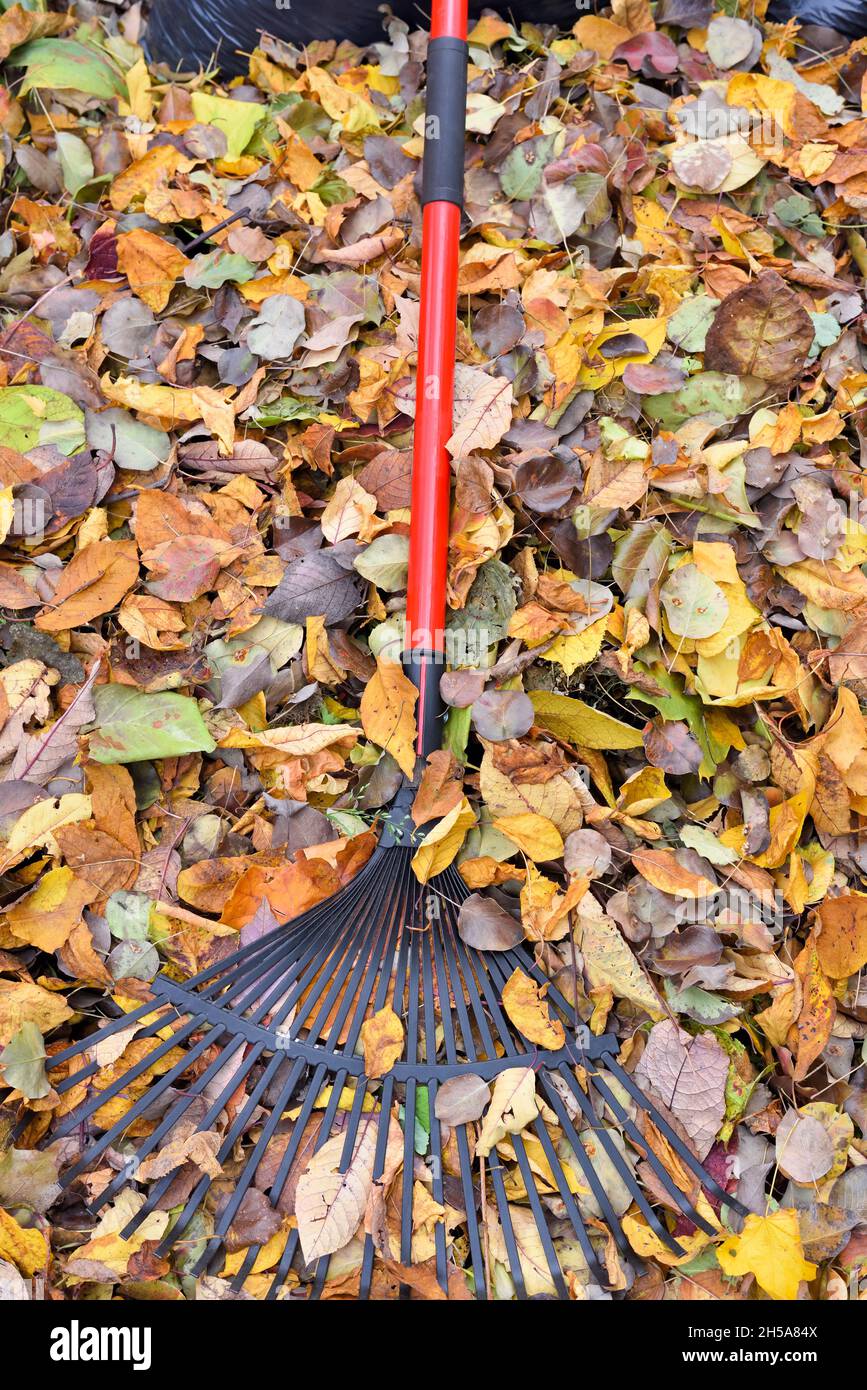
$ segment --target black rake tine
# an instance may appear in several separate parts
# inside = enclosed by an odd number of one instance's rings
[[[597,1069],[591,1072],[588,1068],[588,1080],[617,1119],[625,1134],[642,1152],[643,1156],[684,1215],[706,1234],[712,1236],[718,1232],[694,1207],[687,1194],[680,1189],[653,1150],[647,1139],[643,1137],[634,1123],[605,1083]]]
[[[590,1125],[591,1131],[603,1145],[605,1151],[631,1196],[656,1234],[678,1256],[686,1253],[665,1227],[648,1202],[623,1156],[614,1144],[605,1126],[598,1122],[592,1105],[566,1066],[560,1072]],[[619,1219],[614,1212],[607,1194],[593,1168],[592,1161],[577,1136],[570,1140],[577,1159],[588,1177],[595,1197],[622,1253],[630,1253],[630,1248]],[[574,1134],[571,1124],[566,1116],[566,1122]],[[549,1087],[552,1094],[555,1088]]]
[[[565,1064],[559,1070],[576,1101],[585,1119],[603,1147],[611,1163],[657,1235],[679,1255],[684,1252],[660,1221],[647,1201],[623,1156],[615,1144],[607,1128],[599,1123],[589,1099]],[[575,1129],[556,1090],[543,1072],[540,1079],[548,1099],[558,1118],[606,1221],[622,1253],[628,1253],[630,1248],[609,1198]],[[505,980],[505,970],[495,962],[491,964],[500,976],[501,987]]]
[[[162,1043],[102,1091],[96,1092],[75,1109],[65,1118],[64,1122],[52,1135],[52,1142],[67,1137],[80,1125],[142,1075],[173,1048],[192,1034],[201,1024],[193,1019],[180,1030],[180,1035],[174,1034]]]
[[[604,1053],[602,1059],[606,1068],[624,1087],[640,1107],[645,1110],[678,1155],[699,1179],[704,1186],[726,1205],[738,1214],[745,1217],[751,1212],[734,1196],[726,1192],[705,1168],[656,1108],[610,1053]]]
[[[476,1212],[475,1193],[467,1129],[467,1125],[458,1125],[455,1129],[467,1226],[467,1232],[477,1296],[487,1298],[487,1293],[479,1224]],[[451,975],[447,964],[444,943],[450,940],[451,931],[456,929],[456,923],[450,919],[448,932],[433,932],[433,945],[437,966],[437,976],[440,982],[441,1013],[447,1062],[453,1066],[457,1060],[456,1042],[449,1000],[452,993],[457,1004],[458,988],[456,983],[452,989]],[[461,991],[461,1005],[465,1004]],[[445,993],[441,988],[445,981]]]
[[[278,1054],[274,1054],[270,1062],[263,1071],[262,1075],[224,1138],[217,1155],[217,1161],[221,1163],[228,1157],[236,1141],[245,1128],[261,1096],[271,1081],[282,1059]],[[205,1172],[193,1190],[176,1221],[163,1238],[157,1249],[159,1255],[164,1256],[185,1232],[215,1180]],[[195,1266],[198,1272],[201,1260]]]
[[[73,1181],[108,1147],[121,1137],[126,1130],[141,1117],[156,1098],[149,1089],[136,1101],[126,1113],[98,1138],[91,1142],[77,1161],[64,1173],[61,1185],[65,1187]],[[208,1033],[175,1064],[161,1079],[160,1093],[172,1085],[211,1044],[213,1040],[212,1034]],[[99,1104],[94,1105],[89,1101],[92,1113],[100,1108]],[[217,1037],[224,1030],[219,1026],[214,1031]]]
[[[78,1042],[70,1045],[63,1050],[48,1057],[46,1061],[47,1070],[52,1070],[88,1050],[97,1043],[125,1029],[147,1014],[167,1006],[157,999],[143,1004],[116,1019],[110,1020],[96,1031]],[[82,1076],[79,1071],[75,1077]],[[165,1022],[160,1026],[166,1026]]]
[[[424,1011],[424,1033],[425,1061],[431,1065],[436,1062],[436,1031],[434,1018],[433,963],[429,937],[432,933],[428,931],[421,940],[422,950],[422,976]],[[435,1114],[437,1090],[436,1080],[428,1084],[428,1093],[430,1124],[430,1144],[434,1159],[432,1179],[432,1190],[434,1201],[444,1206],[444,1197],[441,1125]],[[448,1292],[447,1260],[448,1256],[445,1222],[437,1221],[435,1232],[435,1251],[437,1278],[444,1292]]]
[[[217,1154],[217,1162],[222,1163],[230,1154],[236,1141],[245,1130],[260,1099],[285,1058],[276,1050],[256,1085],[224,1137]],[[260,1043],[252,1047],[248,1055],[240,1079],[234,1071],[199,1126],[200,1130],[208,1128],[223,1108],[240,1083],[245,1080],[266,1048]],[[164,1239],[172,1244],[184,1231],[212,1185],[213,1179],[205,1173],[188,1200],[176,1224]],[[290,1070],[287,1098],[279,1111],[272,1110],[273,1127],[266,1126],[267,1139],[262,1148],[263,1153],[304,1068],[299,1059]],[[257,1169],[261,1154],[254,1161],[251,1155],[236,1187],[242,1188],[233,1212],[233,1216]],[[276,1021],[277,1026],[290,1008],[291,1004],[284,1002]],[[170,1182],[174,1174],[167,1174],[162,1183]],[[242,1186],[242,1180],[249,1170],[249,1176]]]
[[[148,1156],[177,1125],[190,1105],[200,1096],[208,1084],[226,1065],[234,1053],[243,1047],[246,1040],[242,1037],[236,1037],[225,1053],[221,1053],[207,1068],[187,1091],[181,1095],[154,1131],[142,1143],[136,1151],[135,1159],[137,1167]],[[121,1173],[91,1201],[92,1210],[97,1210],[107,1201],[116,1196],[127,1180],[125,1173]],[[200,1129],[208,1127],[203,1119]]]
[[[234,1191],[218,1221],[212,1236],[208,1238],[205,1249],[193,1270],[194,1275],[206,1271],[219,1254],[219,1249],[250,1186],[285,1110],[301,1078],[303,1066],[299,1059],[290,1069],[288,1077],[257,1142],[236,1182]],[[274,1053],[263,1074],[226,1137],[220,1152],[225,1148],[228,1156],[237,1138],[244,1130],[261,1096],[285,1060],[279,1053]]]

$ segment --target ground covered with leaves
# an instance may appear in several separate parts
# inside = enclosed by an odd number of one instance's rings
[[[615,1033],[623,1062],[701,1160],[754,1214],[707,1234],[679,1219],[683,1255],[672,1255],[602,1169],[636,1259],[604,1249],[612,1289],[629,1298],[855,1298],[867,1248],[867,1097],[863,1061],[867,948],[867,637],[864,278],[867,267],[867,40],[832,60],[796,48],[796,27],[764,24],[758,7],[698,0],[618,0],[604,17],[584,14],[567,34],[485,18],[472,30],[458,336],[443,748],[429,759],[414,805],[419,881],[453,864],[478,898],[465,927],[475,946],[524,940],[594,1033]],[[166,1260],[154,1248],[194,1180],[228,1181],[211,1144],[175,1138],[97,1220],[85,1208],[156,1122],[147,1116],[62,1196],[57,1181],[88,1136],[51,1134],[92,1085],[105,1088],[152,1046],[127,1035],[100,1056],[97,1076],[59,1093],[45,1056],[146,999],[159,968],[180,981],[335,892],[367,859],[405,774],[413,774],[414,692],[399,668],[406,586],[420,258],[420,204],[426,35],[396,22],[372,50],[329,41],[300,52],[267,37],[233,86],[147,66],[138,12],[50,14],[16,4],[0,17],[3,228],[0,240],[0,777],[0,1291],[8,1298],[223,1297],[249,1246],[263,1248],[245,1287],[255,1298],[305,1212],[258,1198],[237,1220],[224,1272],[193,1278],[191,1240]],[[484,1086],[456,1105],[481,1154],[501,1149],[540,1111],[530,1091],[506,1111]],[[420,1110],[412,1253],[423,1267],[445,1209],[431,1198]],[[402,1053],[403,1021],[371,1018],[360,1043],[373,1076]],[[546,1003],[503,996],[504,1008],[527,1039],[550,1045]],[[178,1183],[129,1240],[119,1234],[151,1182],[178,1167]],[[151,1080],[147,1069],[88,1123],[96,1134],[119,1121]],[[447,1209],[451,1271],[468,1296],[459,1201]],[[363,1192],[354,1221],[326,1239],[345,1253],[370,1224],[371,1191]],[[486,1267],[497,1296],[514,1293],[491,1234]],[[552,1292],[529,1247],[521,1251],[530,1294]],[[647,1182],[648,1198],[673,1229],[665,1193]],[[415,1278],[417,1296],[442,1296],[433,1279]],[[569,1292],[593,1297],[573,1263]]]

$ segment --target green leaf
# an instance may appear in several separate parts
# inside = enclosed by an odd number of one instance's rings
[[[229,161],[238,160],[251,140],[257,125],[267,117],[268,111],[264,105],[205,94],[201,92],[192,92],[192,109],[196,121],[214,126],[224,132],[228,141],[226,157]]]
[[[703,750],[704,760],[699,769],[701,777],[708,777],[716,770],[718,763],[727,755],[728,747],[718,748],[704,722],[702,700],[696,695],[687,695],[684,691],[684,681],[682,677],[668,671],[663,663],[658,662],[647,668],[640,663],[635,663],[639,672],[647,669],[655,682],[667,693],[662,696],[649,695],[637,687],[630,688],[628,695],[630,699],[652,705],[669,721],[685,720]]]
[[[553,152],[554,139],[551,135],[527,140],[514,147],[504,161],[500,175],[501,185],[506,198],[521,201],[529,200],[541,185],[545,167]]]
[[[105,911],[105,917],[112,935],[120,940],[128,940],[143,941],[147,939],[151,912],[151,901],[144,894],[125,890],[117,890],[108,900]]]
[[[695,1021],[706,1025],[720,1024],[738,1016],[741,1011],[737,1006],[697,986],[693,986],[679,991],[671,980],[665,979],[664,985],[668,1003],[676,1013],[687,1015]]]
[[[725,420],[733,420],[753,407],[768,393],[768,384],[754,377],[729,375],[719,372],[701,372],[694,375],[678,391],[643,397],[643,408],[646,414],[667,429],[675,430],[695,416],[700,415],[718,416]]]
[[[667,321],[666,336],[673,345],[688,353],[703,352],[708,331],[721,301],[704,294],[698,294],[684,300]]]
[[[442,743],[443,748],[452,752],[461,763],[466,759],[469,734],[471,726],[471,706],[463,709],[451,708],[445,721]]]
[[[121,942],[109,953],[108,962],[114,980],[135,978],[151,981],[159,970],[159,958],[155,949],[151,943],[131,940],[126,940]]]
[[[46,1051],[41,1031],[34,1021],[26,1021],[0,1054],[0,1066],[5,1084],[21,1091],[27,1099],[34,1100],[48,1095],[51,1089],[45,1070]]]
[[[56,137],[56,145],[65,188],[73,197],[88,183],[94,178],[94,167],[89,148],[83,140],[69,132],[59,131]]]
[[[4,445],[23,453],[39,445],[53,445],[67,456],[76,452],[85,444],[84,413],[71,398],[51,388],[43,386],[12,386],[0,388],[0,436]]]
[[[358,573],[375,584],[379,588],[391,592],[405,589],[407,580],[409,549],[408,537],[390,533],[375,538],[354,561],[354,567]]]
[[[219,248],[214,251],[196,256],[184,270],[184,281],[191,288],[221,288],[225,283],[243,284],[252,279],[256,272],[256,266],[242,255]]]
[[[252,423],[257,427],[278,425],[286,421],[297,420],[317,420],[322,412],[322,406],[301,400],[289,395],[284,395],[278,400],[266,406],[254,408],[256,412]]]
[[[711,863],[717,866],[725,866],[738,862],[739,855],[726,846],[710,831],[704,827],[685,823],[680,829],[679,835],[681,842],[701,855]]]
[[[119,684],[108,684],[93,691],[96,716],[96,729],[90,736],[90,757],[97,762],[107,764],[147,761],[197,752],[212,752],[216,746],[193,699],[174,693],[144,694]]]
[[[87,443],[93,448],[97,448],[113,454],[114,460],[119,467],[134,471],[148,472],[168,458],[172,447],[169,435],[164,431],[144,423],[122,408],[114,407],[100,412],[86,410],[85,415]]]
[[[810,349],[809,358],[816,357],[822,349],[834,344],[840,338],[842,331],[841,326],[832,314],[811,312],[810,316],[814,326],[814,338]]]
[[[513,572],[499,559],[491,559],[481,566],[473,582],[463,609],[449,614],[446,627],[450,634],[456,661],[463,661],[462,642],[465,646],[467,661],[475,665],[489,646],[505,638],[511,618],[516,608],[516,598]]]
[[[70,39],[41,38],[24,45],[15,52],[15,67],[25,67],[26,73],[17,95],[24,95],[35,88],[70,90],[109,101],[116,97],[128,100],[129,94],[123,77],[94,46]]]
[[[699,640],[716,634],[723,628],[729,613],[729,605],[722,589],[693,563],[687,563],[676,570],[661,588],[660,595],[670,629],[675,635],[692,640]]]

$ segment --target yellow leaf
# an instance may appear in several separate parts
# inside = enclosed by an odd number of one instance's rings
[[[30,1278],[48,1266],[49,1249],[45,1237],[39,1230],[22,1227],[9,1212],[0,1209],[0,1258],[12,1262],[25,1278]]]
[[[386,1006],[364,1022],[360,1035],[364,1058],[365,1072],[369,1078],[381,1077],[390,1071],[403,1052],[404,1042],[404,1030],[401,1021],[392,1009]]]
[[[130,376],[120,376],[113,382],[107,372],[100,380],[101,391],[109,401],[148,416],[154,416],[171,428],[175,427],[177,421],[193,422],[202,419],[218,439],[222,456],[232,455],[234,440],[234,411],[229,401],[215,389],[205,386],[188,389],[141,382]]]
[[[532,811],[551,820],[564,837],[583,824],[581,803],[574,789],[562,774],[557,774],[544,783],[524,783],[515,780],[496,769],[490,750],[486,749],[480,772],[480,792],[492,816],[510,816]]]
[[[622,785],[617,804],[619,810],[626,811],[633,817],[641,817],[655,807],[670,799],[671,794],[665,781],[664,773],[658,768],[647,766],[626,780]]]
[[[536,1118],[539,1112],[535,1091],[535,1075],[531,1067],[507,1068],[499,1074],[494,1083],[491,1100],[484,1118],[476,1149],[479,1155],[486,1157],[506,1135],[519,1133]]]
[[[620,751],[643,747],[641,732],[578,699],[545,691],[531,691],[530,695],[538,724],[565,741],[593,749]]]
[[[55,951],[65,944],[71,932],[81,919],[83,908],[99,895],[99,888],[76,877],[72,869],[65,867],[54,867],[44,874],[36,888],[8,909],[6,917],[10,930],[19,940],[49,952]]]
[[[737,72],[729,81],[726,97],[731,106],[743,107],[767,117],[770,131],[780,127],[800,145],[799,132],[795,116],[796,88],[790,83],[755,73]]]
[[[796,1300],[800,1282],[815,1279],[818,1267],[805,1260],[797,1212],[786,1208],[766,1216],[751,1214],[747,1216],[741,1234],[729,1236],[717,1249],[717,1258],[724,1273],[731,1277],[752,1273],[763,1290],[776,1300]]]
[[[665,1015],[659,997],[613,920],[599,910],[592,912],[593,902],[587,898],[587,907],[579,912],[580,934],[580,947],[584,960],[588,981],[592,989],[610,988],[614,995],[628,1000],[644,1011],[654,1020],[661,1020]]]
[[[72,1012],[62,997],[32,983],[0,980],[0,1046],[5,1047],[26,1022],[35,1022],[42,1033],[47,1033],[72,1016]]]
[[[5,541],[14,520],[15,506],[12,486],[0,489],[0,542]]]
[[[515,31],[513,26],[491,14],[480,17],[468,37],[468,43],[483,47],[491,48],[497,42],[509,37],[515,37]]]
[[[522,922],[527,938],[540,941],[551,940],[560,940],[567,935],[569,928],[569,914],[583,898],[589,886],[589,879],[576,876],[571,878],[565,893],[559,891],[557,885],[548,879],[531,864],[528,868],[526,882],[521,891],[520,898]]]
[[[259,104],[194,91],[191,98],[193,114],[197,122],[215,127],[223,132],[227,139],[226,159],[229,163],[239,160],[250,141],[257,126],[265,117],[265,108]]]
[[[377,662],[377,671],[366,686],[361,700],[360,713],[364,733],[374,743],[392,755],[406,776],[410,779],[414,773],[416,757],[415,746],[416,731],[415,704],[418,698],[418,691],[411,681],[405,676],[400,665],[380,658]]]
[[[629,333],[634,334],[646,344],[647,351],[625,355],[614,360],[605,359],[600,352],[601,347],[624,333],[624,324],[616,323],[603,329],[591,343],[588,350],[589,364],[578,373],[578,382],[583,386],[599,390],[621,375],[629,364],[648,364],[658,355],[665,341],[666,318],[629,320]],[[645,200],[635,198],[634,203],[639,204]]]
[[[695,1230],[693,1234],[688,1236],[679,1235],[677,1239],[684,1252],[680,1255],[673,1251],[650,1227],[643,1216],[627,1214],[622,1219],[623,1230],[633,1249],[641,1258],[651,1258],[664,1265],[672,1267],[690,1262],[709,1243],[710,1237],[701,1230]]]
[[[556,637],[544,653],[540,653],[541,659],[560,665],[569,677],[577,668],[589,664],[599,653],[605,636],[608,620],[606,616],[589,625],[580,633],[573,635],[566,634]]]
[[[60,852],[53,835],[61,827],[89,819],[92,814],[91,797],[80,793],[69,793],[57,798],[48,798],[26,809],[13,826],[6,845],[6,866],[17,856],[25,852],[29,853],[37,847],[44,847],[58,857]]]
[[[617,47],[631,37],[630,30],[611,20],[595,15],[584,15],[572,27],[572,31],[582,48],[593,50],[606,60],[610,59]]]
[[[326,113],[341,125],[343,131],[349,134],[377,134],[381,126],[381,117],[376,108],[362,97],[342,87],[321,67],[315,66],[307,69],[302,81],[316,96]]]
[[[451,864],[461,847],[468,831],[475,825],[476,816],[465,796],[422,840],[411,862],[414,873],[421,883],[426,883],[434,876],[440,873]]]
[[[188,172],[194,168],[196,162],[171,145],[165,144],[153,148],[140,159],[135,161],[114,179],[109,196],[112,209],[118,212],[127,210],[134,202],[143,198],[160,184],[166,185],[175,174]]]
[[[543,992],[548,986],[541,986],[520,967],[516,968],[503,988],[502,997],[503,1006],[512,1023],[528,1040],[545,1049],[555,1051],[565,1045],[565,1031],[561,1022],[551,1017]]]
[[[557,828],[547,817],[531,812],[525,812],[520,814],[501,817],[493,820],[493,825],[515,843],[523,853],[535,862],[543,862],[558,858],[562,855],[564,846],[562,838]]]

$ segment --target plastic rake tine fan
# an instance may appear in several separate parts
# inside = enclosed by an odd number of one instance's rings
[[[603,1123],[605,1111],[652,1172],[670,1205],[708,1233],[714,1233],[640,1132],[635,1112],[644,1111],[697,1184],[736,1211],[744,1209],[720,1187],[615,1059],[620,1045],[614,1036],[593,1037],[525,948],[483,953],[466,945],[458,931],[458,912],[469,891],[453,867],[421,886],[410,867],[413,785],[405,783],[372,858],[341,893],[181,984],[159,974],[152,985],[154,998],[49,1059],[51,1069],[84,1061],[55,1085],[61,1095],[95,1079],[100,1068],[93,1048],[134,1025],[153,1048],[68,1114],[49,1142],[82,1132],[90,1142],[61,1179],[65,1187],[83,1176],[141,1120],[153,1125],[127,1165],[91,1201],[97,1210],[113,1199],[166,1144],[227,1122],[213,1166],[177,1165],[154,1180],[122,1233],[128,1239],[152,1212],[181,1209],[156,1250],[163,1257],[176,1245],[203,1245],[191,1272],[220,1273],[242,1205],[255,1191],[282,1217],[292,1214],[299,1177],[327,1144],[336,1182],[361,1192],[353,1231],[326,1217],[305,1242],[297,1227],[290,1230],[278,1262],[266,1259],[267,1296],[320,1297],[330,1278],[350,1281],[349,1296],[378,1296],[378,1259],[384,1252],[404,1294],[414,1258],[415,1205],[422,1196],[433,1219],[424,1254],[443,1293],[457,1277],[474,1296],[569,1297],[569,1273],[578,1270],[604,1291],[610,1280],[598,1253],[600,1217],[624,1254],[631,1254],[612,1196],[612,1173],[660,1240],[677,1253],[681,1248],[650,1205],[617,1132]],[[427,85],[421,293],[405,670],[418,688],[418,760],[440,745],[439,669],[443,662],[450,469],[445,443],[451,433],[467,67],[466,0],[434,0]],[[473,1075],[492,1086],[506,1069],[532,1068],[540,1114],[478,1162],[474,1125],[444,1126],[436,1115],[438,1090],[450,1078]],[[535,1050],[512,1025],[502,1005],[503,986],[517,969],[548,990],[547,1001],[565,1031],[565,1044],[556,1052]],[[388,1006],[403,1020],[403,1055],[382,1078],[367,1078],[359,1046],[364,1020]],[[230,1278],[238,1290],[261,1267],[262,1245],[251,1245],[233,1260]],[[93,1117],[116,1096],[137,1097],[119,1120],[99,1134]],[[393,1219],[365,1220],[367,1198],[378,1190]],[[236,1147],[244,1135],[252,1146],[237,1167]],[[216,1167],[232,1162],[232,1181]],[[136,1096],[135,1083],[155,1078]]]

